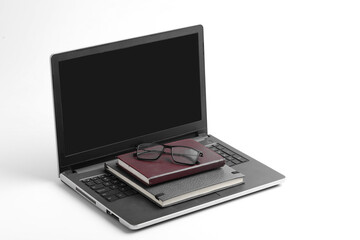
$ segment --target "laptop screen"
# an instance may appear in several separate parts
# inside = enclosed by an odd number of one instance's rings
[[[187,35],[110,51],[59,61],[59,71],[64,143],[64,155],[68,156],[114,144],[132,138],[172,128],[201,120],[201,106],[199,56],[199,49],[198,33]]]

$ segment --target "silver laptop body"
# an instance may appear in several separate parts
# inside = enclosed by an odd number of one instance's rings
[[[107,44],[83,49],[56,54],[51,57],[58,153],[60,179],[92,204],[130,229],[139,229],[255,192],[278,185],[284,181],[284,176],[223,141],[208,133],[206,111],[203,28],[199,25],[181,29]],[[192,138],[224,156],[227,164],[245,175],[244,184],[165,208],[160,208],[127,186],[110,176],[104,168],[104,163],[115,161],[117,155],[134,150],[137,145],[144,142],[159,142],[164,143],[185,138]],[[99,180],[105,179],[107,183],[103,187]],[[105,187],[115,187],[106,189],[112,194],[105,194]]]

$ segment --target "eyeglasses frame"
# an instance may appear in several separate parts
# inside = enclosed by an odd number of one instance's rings
[[[140,144],[136,147],[136,151],[133,155],[139,160],[148,161],[154,161],[159,159],[164,153],[171,154],[172,159],[175,163],[185,165],[194,165],[199,163],[199,157],[203,157],[203,153],[200,151],[194,148],[186,146],[176,145],[169,145],[154,143],[148,143],[148,144],[152,144],[156,145],[163,146],[163,148],[161,152],[157,158],[152,159],[142,158],[138,156],[138,152]],[[198,154],[196,160],[193,164],[178,162],[174,159],[173,154],[172,148],[174,148],[175,147],[181,147],[191,149],[197,152]],[[170,149],[170,153],[165,152],[165,149]],[[145,144],[146,144],[146,143],[142,143]]]

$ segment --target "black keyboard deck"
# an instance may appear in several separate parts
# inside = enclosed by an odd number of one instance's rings
[[[90,188],[100,195],[101,196],[110,202],[129,196],[136,194],[138,193],[123,182],[118,179],[114,176],[108,173],[103,174],[84,179],[81,181],[84,183]]]
[[[220,155],[225,158],[225,162],[229,167],[236,165],[249,161],[249,160],[237,154],[229,149],[218,143],[217,143],[207,147]]]

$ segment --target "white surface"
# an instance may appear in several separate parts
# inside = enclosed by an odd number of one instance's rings
[[[146,239],[204,239],[233,238],[242,239],[359,239],[359,198],[360,74],[360,7],[358,1],[195,1],[88,1],[36,1],[0,0],[0,178],[1,198],[0,239],[118,239],[123,238]],[[282,186],[224,204],[134,233],[129,232],[65,186],[58,180],[51,80],[49,58],[50,54],[193,25],[203,23],[205,30],[205,43],[209,132],[222,139],[287,176],[287,180]]]

